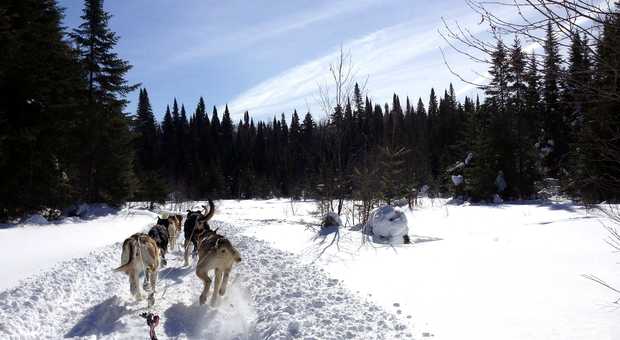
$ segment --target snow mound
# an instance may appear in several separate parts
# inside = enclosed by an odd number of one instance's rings
[[[103,203],[97,204],[87,204],[83,203],[76,206],[71,207],[66,215],[72,216],[76,216],[85,219],[95,217],[99,217],[109,215],[117,212],[118,210],[107,205]]]
[[[39,214],[32,214],[22,222],[23,224],[30,225],[45,225],[49,223],[46,218]]]
[[[406,216],[401,209],[390,205],[386,205],[377,209],[372,213],[368,224],[375,236],[379,236],[391,242],[402,242],[403,236],[408,235],[408,225]]]
[[[333,212],[329,212],[323,217],[321,225],[323,228],[330,227],[335,227],[342,226],[342,222],[339,215]]]

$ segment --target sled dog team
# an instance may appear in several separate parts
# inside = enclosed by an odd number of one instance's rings
[[[209,271],[214,270],[214,288],[210,304],[214,306],[218,297],[225,294],[229,276],[233,264],[241,261],[240,255],[230,241],[210,228],[208,222],[213,216],[215,212],[215,205],[209,198],[209,209],[207,214],[207,206],[202,206],[204,211],[194,211],[188,210],[183,227],[185,237],[184,248],[184,265],[189,266],[190,246],[194,246],[191,253],[198,254],[198,260],[196,268],[196,276],[203,281],[204,287],[199,299],[201,304],[205,303],[212,280],[208,275]],[[142,300],[142,295],[139,286],[139,275],[144,272],[143,289],[151,291],[148,297],[149,306],[153,305],[155,289],[160,265],[165,266],[167,262],[165,256],[168,249],[172,250],[176,249],[176,240],[181,231],[183,215],[171,215],[164,219],[158,218],[156,225],[151,228],[148,233],[136,233],[125,240],[122,247],[121,264],[115,271],[125,272],[129,276],[130,292],[138,300]]]

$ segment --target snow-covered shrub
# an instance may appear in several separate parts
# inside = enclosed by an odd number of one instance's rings
[[[544,199],[551,199],[560,195],[560,184],[558,179],[552,178],[544,178],[543,180],[536,183],[535,186],[537,188],[537,192],[538,196]]]
[[[333,212],[329,212],[324,216],[322,220],[321,225],[322,228],[333,227],[338,227],[342,225],[341,221],[340,216]]]
[[[454,185],[457,186],[461,185],[463,182],[463,176],[461,175],[452,175],[451,178]]]
[[[41,215],[39,214],[32,214],[21,223],[25,224],[42,225],[48,224],[49,223],[47,219]]]
[[[382,238],[389,242],[400,243],[408,240],[408,228],[407,219],[403,211],[397,207],[387,205],[376,209],[373,213],[372,213],[368,222],[370,229],[374,235]]]
[[[88,204],[83,203],[76,206],[72,206],[65,211],[66,215],[71,217],[88,218],[103,216],[114,213],[118,210],[111,207],[104,203],[100,203]]]
[[[429,186],[425,184],[420,189],[418,195],[421,197],[427,196],[430,188]]]

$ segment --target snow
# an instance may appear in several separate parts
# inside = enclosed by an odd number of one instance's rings
[[[471,161],[473,157],[473,153],[469,152],[467,155],[467,156],[464,162],[466,164],[464,165],[468,165]]]
[[[463,182],[463,176],[461,175],[452,175],[451,178],[452,181],[455,186],[458,186],[462,184]]]
[[[76,257],[85,256],[94,249],[120,241],[133,233],[143,230],[155,222],[156,214],[143,211],[130,211],[126,210],[117,213],[117,214],[86,221],[75,218],[67,218],[60,223],[44,225],[24,224],[10,228],[0,229],[0,268],[3,268],[0,290],[10,288],[18,284],[19,280],[48,269],[58,262]]]
[[[314,339],[378,339],[411,338],[411,333],[406,323],[395,315],[345,288],[339,281],[332,278],[321,268],[299,261],[296,255],[272,247],[266,242],[242,234],[242,227],[212,220],[211,225],[229,238],[243,256],[243,261],[233,268],[229,288],[216,308],[197,304],[202,285],[194,273],[194,268],[182,266],[182,254],[180,250],[168,253],[169,265],[160,270],[154,309],[161,316],[160,325],[156,330],[160,338],[259,339],[285,339],[289,338]],[[93,250],[79,257],[67,258],[60,248],[46,248],[48,255],[59,251],[65,259],[43,272],[31,275],[12,288],[0,292],[0,338],[26,337],[39,338],[79,338],[128,339],[145,338],[148,330],[143,319],[138,316],[146,308],[146,302],[135,302],[130,294],[126,275],[110,271],[119,264],[122,239],[135,231],[129,225],[145,228],[119,214],[81,223],[78,228],[68,223],[53,230],[75,239],[91,237],[80,233],[85,229],[97,228],[93,225],[102,219],[110,230],[112,224],[126,232],[116,234],[116,242]],[[25,258],[12,256],[12,261],[21,262]],[[13,228],[17,232],[24,233],[28,228]]]
[[[403,236],[408,234],[408,227],[407,218],[400,208],[388,205],[375,209],[372,213],[371,213],[368,224],[375,236],[379,236],[389,242],[393,242],[402,243]]]
[[[49,223],[46,218],[39,214],[32,214],[22,222],[23,224],[30,225],[44,225]]]
[[[265,240],[272,246],[297,254],[301,261],[317,265],[352,291],[357,291],[385,309],[412,321],[414,338],[458,339],[620,339],[619,309],[613,302],[618,298],[617,294],[584,278],[582,274],[594,274],[618,286],[620,274],[617,254],[604,242],[608,235],[602,225],[611,222],[570,203],[553,204],[447,205],[441,200],[422,199],[419,208],[406,212],[410,228],[416,232],[411,235],[412,245],[387,245],[364,242],[364,236],[358,231],[341,228],[338,235],[317,238],[309,224],[319,222],[310,214],[314,209],[313,203],[299,204],[294,215],[286,207],[287,201],[249,201],[225,203],[221,219],[245,225],[244,234]]]
[[[553,204],[447,205],[445,200],[422,199],[414,210],[404,210],[412,245],[368,243],[359,229],[337,228],[321,233],[315,203],[274,200],[219,201],[212,226],[228,237],[241,253],[244,260],[233,268],[229,290],[216,308],[196,304],[202,286],[191,268],[183,267],[180,250],[168,254],[169,266],[161,270],[154,310],[162,317],[157,332],[160,338],[261,339],[375,339],[413,338],[454,339],[619,339],[617,294],[581,276],[590,273],[619,286],[620,268],[617,255],[605,242],[609,220],[567,202]],[[125,210],[90,220],[66,219],[60,223],[40,226],[26,225],[0,230],[2,275],[0,293],[0,338],[59,338],[66,337],[116,339],[146,338],[148,328],[138,314],[145,310],[146,302],[136,302],[130,297],[127,276],[110,272],[120,261],[120,242],[132,233],[146,228],[156,219],[153,213]],[[32,264],[41,261],[42,268]]]

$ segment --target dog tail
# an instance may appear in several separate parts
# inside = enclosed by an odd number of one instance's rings
[[[213,216],[215,212],[215,206],[213,201],[209,198],[208,200],[209,204],[209,211],[205,218],[208,222]]]
[[[128,255],[128,262],[113,270],[116,272],[123,272],[127,273],[130,269],[132,267],[135,256],[135,248],[134,241],[133,239],[129,239],[124,242],[122,252],[124,253],[129,252]]]

